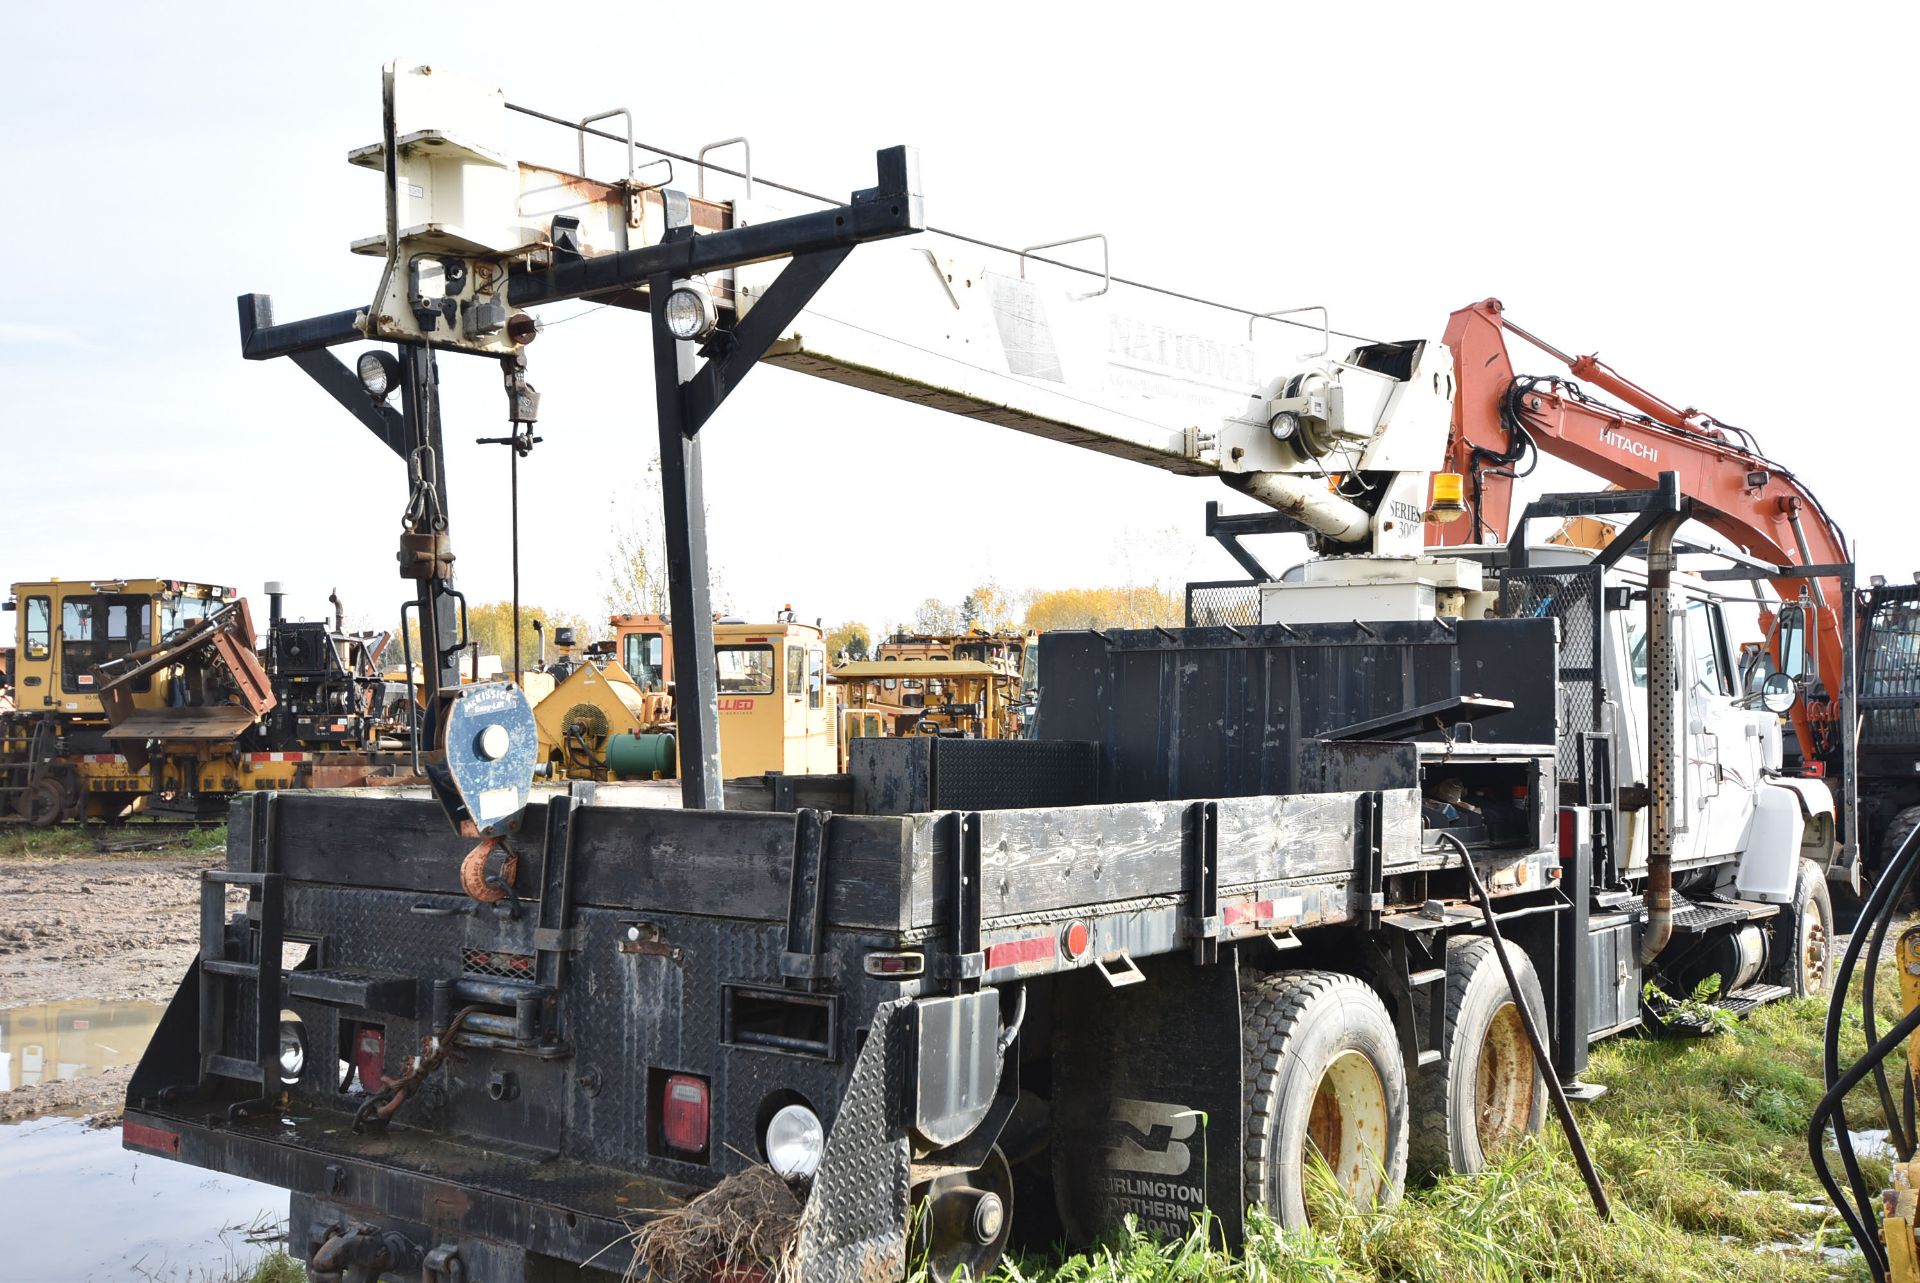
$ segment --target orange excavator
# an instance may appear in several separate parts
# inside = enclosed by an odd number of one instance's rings
[[[1592,355],[1572,357],[1508,321],[1498,300],[1489,299],[1453,312],[1443,338],[1454,359],[1457,380],[1445,467],[1464,478],[1469,520],[1427,526],[1436,545],[1448,546],[1507,539],[1516,477],[1530,469],[1533,450],[1566,461],[1624,489],[1651,486],[1663,472],[1677,472],[1681,491],[1693,500],[1693,517],[1754,559],[1802,573],[1770,581],[1780,598],[1795,609],[1761,612],[1775,669],[1811,677],[1791,716],[1807,772],[1822,773],[1841,743],[1853,642],[1848,623],[1848,546],[1837,523],[1798,478],[1761,454],[1751,435],[1693,408],[1679,409],[1624,377]],[[1568,367],[1568,375],[1518,376],[1504,337],[1511,332]],[[1624,410],[1600,401],[1587,391],[1589,385],[1632,407]],[[1811,624],[1807,630],[1777,626],[1782,616]]]

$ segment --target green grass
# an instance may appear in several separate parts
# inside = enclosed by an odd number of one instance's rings
[[[1829,1262],[1808,1246],[1851,1244],[1836,1214],[1793,1205],[1824,1202],[1805,1149],[1804,1127],[1821,1094],[1820,1041],[1824,1001],[1776,1003],[1718,1036],[1702,1039],[1622,1039],[1596,1048],[1586,1080],[1608,1086],[1608,1095],[1575,1111],[1614,1208],[1612,1221],[1602,1221],[1592,1208],[1567,1144],[1550,1116],[1545,1135],[1504,1155],[1487,1172],[1414,1189],[1393,1209],[1359,1211],[1323,1182],[1313,1200],[1314,1227],[1290,1234],[1257,1219],[1244,1254],[1234,1257],[1208,1251],[1202,1231],[1174,1244],[1133,1235],[1065,1261],[1020,1261],[1002,1267],[1000,1283],[1155,1283],[1207,1279],[1268,1283],[1557,1283],[1707,1283],[1808,1283],[1867,1278],[1858,1256]],[[1849,1101],[1856,1128],[1879,1116],[1865,1086]],[[1897,983],[1890,970],[1881,974],[1881,1007],[1891,1019]],[[1843,1046],[1862,1046],[1857,1012],[1845,1032]],[[1870,1182],[1885,1182],[1886,1163],[1866,1163]]]
[[[177,856],[195,854],[212,857],[225,848],[226,829],[223,824],[184,833],[171,833],[154,837],[165,845],[148,849],[143,842],[143,822],[137,817],[117,826],[71,823],[39,828],[20,822],[0,822],[0,859],[55,859],[64,857],[112,854],[134,857],[145,855]],[[130,844],[138,844],[140,849],[114,850]]]
[[[274,1251],[265,1256],[249,1273],[235,1278],[232,1283],[304,1283],[307,1276],[301,1264],[283,1251]]]

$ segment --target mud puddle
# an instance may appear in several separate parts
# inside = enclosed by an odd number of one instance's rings
[[[164,1004],[132,1001],[67,1000],[0,1009],[0,1124],[51,1114],[113,1114],[118,1112],[130,1073],[150,1039],[165,1008]]]
[[[6,1237],[4,1277],[24,1283],[207,1283],[244,1275],[281,1238],[287,1200],[284,1190],[121,1149],[118,1128],[96,1130],[75,1119],[43,1118],[0,1127],[0,1195],[15,1231]]]
[[[86,1077],[135,1063],[154,1032],[166,1004],[142,1002],[98,1002],[81,1000],[52,1002],[0,1010],[0,1092]]]

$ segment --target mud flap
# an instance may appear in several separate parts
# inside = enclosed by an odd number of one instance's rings
[[[882,1004],[876,1012],[827,1141],[821,1165],[802,1216],[799,1247],[800,1277],[811,1283],[859,1283],[900,1278],[906,1273],[911,1154],[906,1125],[908,1044],[912,1033],[906,1001]]]
[[[1190,1233],[1196,1214],[1211,1213],[1216,1241],[1237,1249],[1244,1231],[1242,1037],[1236,957],[1228,950],[1215,965],[1195,965],[1183,958],[1161,957],[1141,964],[1147,983],[1115,989],[1092,970],[1061,978],[1057,992],[1052,1124],[1055,1187],[1070,1240],[1084,1244],[1119,1228],[1130,1214],[1144,1231],[1175,1239]]]

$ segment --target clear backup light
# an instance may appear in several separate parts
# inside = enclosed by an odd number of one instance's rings
[[[303,1025],[299,1017],[286,1013],[280,1023],[277,1058],[281,1083],[288,1085],[296,1084],[300,1079],[304,1068],[306,1053]]]
[[[683,282],[674,287],[665,303],[665,318],[668,330],[679,340],[690,341],[705,337],[717,324],[717,315],[711,298],[697,283]]]
[[[810,1178],[818,1169],[824,1153],[824,1129],[815,1113],[805,1105],[791,1104],[780,1109],[769,1122],[764,1139],[767,1162],[781,1177],[792,1180]]]

